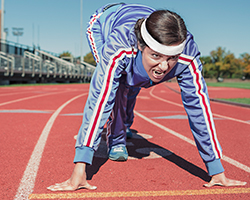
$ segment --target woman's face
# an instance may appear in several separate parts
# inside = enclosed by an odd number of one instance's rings
[[[142,51],[142,63],[149,77],[153,82],[157,83],[161,81],[165,76],[165,75],[169,73],[171,69],[175,66],[178,60],[180,54],[172,56],[169,56],[161,54],[157,52],[146,46],[143,51],[142,50],[139,45],[139,50],[141,50]]]

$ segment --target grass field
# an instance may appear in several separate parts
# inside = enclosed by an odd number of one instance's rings
[[[250,82],[246,81],[248,82],[240,81],[242,82],[207,82],[208,87],[209,86],[218,87],[228,87],[237,88],[250,89]]]
[[[227,87],[236,88],[249,89],[249,93],[250,91],[250,83],[249,81],[245,82],[246,81],[243,81],[239,82],[207,82],[208,87],[209,86],[216,87]],[[223,100],[233,102],[245,104],[249,104],[250,106],[250,98],[237,98],[233,99],[220,99]]]
[[[225,100],[226,101],[239,103],[244,104],[249,104],[250,106],[250,98],[234,98],[236,99],[231,98],[229,99],[222,99],[220,100]]]

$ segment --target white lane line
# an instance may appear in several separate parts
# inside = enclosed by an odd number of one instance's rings
[[[156,122],[150,119],[136,111],[134,111],[135,114],[148,122],[169,133],[177,137],[194,146],[196,146],[195,142],[192,140],[186,137],[181,134],[174,131]],[[247,166],[239,162],[228,157],[224,155],[223,155],[222,159],[227,162],[235,166],[236,167],[241,169],[249,173],[250,173],[250,167]]]
[[[238,122],[250,125],[250,122],[249,121],[245,121],[237,119],[230,117],[225,116],[218,114],[214,114],[216,113],[212,114],[217,117],[226,119]]]
[[[52,95],[65,92],[69,92],[67,91],[63,91],[61,92],[56,92],[44,94],[37,95],[23,98],[18,99],[2,103],[0,103],[0,107],[1,106],[9,104],[18,102],[31,99],[43,96],[51,95],[54,94]]]
[[[148,118],[141,114],[136,111],[134,112],[140,117],[152,124],[177,137],[195,146],[196,146],[195,142],[192,140],[182,135],[181,134],[174,131]],[[223,160],[233,165],[238,168],[247,172],[250,173],[250,167],[247,166],[239,162],[224,155],[223,154],[222,160]],[[178,106],[183,107],[183,105],[179,104],[169,101],[166,100],[156,96],[152,94],[153,89],[151,89],[150,94],[151,96],[155,97],[155,98]],[[216,115],[223,118],[226,118],[231,119],[231,120],[240,122],[245,123],[245,121],[235,119],[226,117],[221,115]],[[249,122],[248,124],[250,124]]]
[[[239,162],[224,155],[223,155],[222,159],[227,162],[237,167],[238,168],[239,168],[249,173],[250,173],[250,167],[247,166]]]
[[[142,118],[146,121],[169,133],[185,141],[190,144],[195,146],[196,145],[194,141],[186,137],[181,134],[174,131],[156,122],[150,119],[136,111],[133,112],[138,116]]]
[[[29,195],[33,192],[34,185],[41,159],[44,148],[49,134],[54,122],[61,111],[64,107],[76,99],[84,95],[88,95],[85,93],[80,95],[79,95],[71,99],[59,107],[53,114],[48,121],[42,132],[36,145],[33,151],[29,161],[27,165],[21,181],[17,192],[15,198],[15,200],[28,200]]]
[[[37,113],[41,114],[42,113],[47,113],[45,114],[50,113],[54,112],[53,111],[43,110],[36,110],[22,109],[10,109],[6,110],[8,109],[4,110],[0,109],[0,113]]]
[[[184,108],[185,107],[181,104],[176,103],[165,99],[159,97],[153,94],[153,92],[154,88],[152,88],[149,93],[150,93],[151,96],[157,99],[173,105]],[[226,119],[242,123],[250,125],[250,122],[248,121],[246,121],[230,117],[225,116],[223,115],[217,114],[213,112],[213,116],[216,116],[217,117]]]
[[[26,93],[30,93],[30,91],[23,91],[25,92],[20,92],[8,93],[0,94],[0,96],[6,96],[13,95]]]

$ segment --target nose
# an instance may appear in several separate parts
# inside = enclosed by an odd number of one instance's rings
[[[166,71],[169,67],[168,65],[168,61],[165,60],[165,61],[160,62],[158,66],[159,66],[159,67],[162,71]]]

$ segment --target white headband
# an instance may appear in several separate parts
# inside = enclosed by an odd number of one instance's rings
[[[169,46],[161,44],[152,37],[148,32],[146,28],[146,19],[145,19],[142,24],[141,27],[141,34],[143,39],[149,47],[153,50],[162,54],[171,56],[174,55],[181,54],[184,49],[186,42],[186,40],[180,44],[176,46]]]

